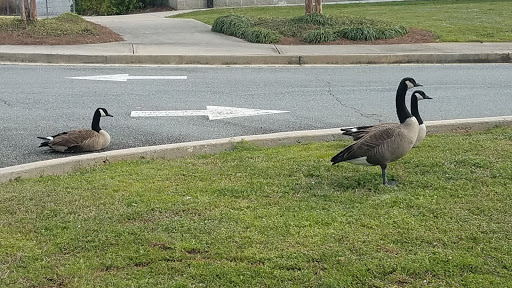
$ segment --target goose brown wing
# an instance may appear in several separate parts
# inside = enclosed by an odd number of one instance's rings
[[[50,146],[62,146],[71,148],[80,145],[92,137],[97,137],[98,133],[96,131],[84,129],[85,130],[74,130],[58,134],[52,141],[49,142]]]
[[[356,127],[356,131],[345,132],[342,134],[352,137],[354,141],[358,141],[359,140],[365,136],[370,133],[372,133],[378,130],[385,129],[391,127],[399,127],[400,123],[382,123],[377,125],[369,126],[364,126]]]
[[[387,126],[383,126],[379,129],[370,130],[356,142],[350,145],[332,158],[331,161],[334,164],[345,161],[363,157],[367,157],[367,161],[372,164],[378,165],[380,161],[371,161],[375,155],[381,154],[384,149],[389,145],[388,143],[394,138],[399,131],[395,125],[389,125]]]

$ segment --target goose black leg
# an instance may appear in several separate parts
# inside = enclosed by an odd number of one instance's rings
[[[382,172],[383,184],[384,185],[393,187],[396,186],[397,182],[398,181],[394,181],[388,182],[387,178],[387,174],[386,171],[387,165],[381,165]]]

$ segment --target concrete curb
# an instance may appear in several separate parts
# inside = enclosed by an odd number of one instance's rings
[[[172,159],[232,150],[236,144],[245,141],[257,145],[267,147],[319,141],[333,141],[343,138],[338,128],[304,131],[284,132],[271,134],[247,136],[173,144],[134,148],[119,150],[94,153],[36,162],[8,167],[0,168],[0,184],[19,178],[28,178],[49,175],[60,175],[83,168],[102,165],[115,162],[142,159]],[[455,133],[486,130],[498,126],[512,127],[512,116],[464,119],[436,121],[425,121],[429,134],[434,134],[450,132]]]
[[[219,55],[91,55],[19,53],[0,53],[0,62],[13,63],[37,63],[60,64],[115,64],[180,65],[340,65],[363,64],[395,64],[418,63],[430,64],[447,63],[512,63],[511,53],[428,53],[396,54],[354,54],[332,55]]]

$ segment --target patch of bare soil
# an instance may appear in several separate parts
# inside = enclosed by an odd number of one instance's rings
[[[403,36],[391,39],[381,39],[373,41],[362,41],[342,40],[325,43],[321,45],[346,45],[363,44],[370,45],[393,44],[405,44],[424,43],[428,43],[437,42],[435,35],[428,31],[423,30],[415,28],[410,28],[409,33]],[[281,38],[280,42],[276,44],[285,45],[312,45],[309,43],[307,43],[298,38],[282,37]]]
[[[97,27],[99,34],[98,36],[88,35],[78,35],[70,36],[68,35],[56,37],[50,36],[36,36],[23,33],[12,33],[0,31],[0,45],[70,45],[87,44],[104,43],[124,41],[124,39],[118,34],[106,27],[93,23],[91,23]]]

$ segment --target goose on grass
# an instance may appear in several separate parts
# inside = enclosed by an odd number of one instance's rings
[[[110,142],[110,136],[106,131],[101,129],[99,124],[101,117],[114,117],[104,108],[97,108],[94,114],[92,122],[92,129],[73,130],[60,133],[52,136],[44,137],[36,137],[45,141],[41,143],[39,147],[49,147],[54,150],[60,152],[85,152],[101,150],[107,147]]]
[[[412,93],[411,98],[411,113],[417,120],[419,125],[419,129],[417,137],[415,143],[412,147],[417,147],[422,141],[426,135],[426,127],[419,113],[418,104],[418,100],[433,99],[429,96],[426,93],[420,90],[417,90]],[[390,126],[394,126],[401,125],[398,123],[382,123],[380,124],[365,126],[349,127],[341,128],[342,134],[348,136],[352,137],[352,139],[356,141],[360,139],[371,131],[378,129],[382,129]]]
[[[395,99],[396,111],[400,124],[396,126],[392,126],[374,130],[369,132],[357,141],[344,149],[331,159],[332,165],[342,162],[347,162],[359,165],[375,166],[377,165],[381,167],[383,183],[385,185],[393,185],[396,183],[388,183],[387,179],[386,170],[389,163],[397,160],[405,156],[415,143],[419,128],[418,120],[408,111],[405,101],[407,90],[421,85],[416,82],[413,78],[407,77],[401,80],[397,90]]]

